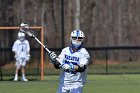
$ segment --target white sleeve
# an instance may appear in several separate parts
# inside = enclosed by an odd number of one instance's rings
[[[63,50],[62,50],[61,54],[58,56],[59,60],[59,61],[62,65],[64,62],[65,56],[65,52],[67,51]]]
[[[90,56],[88,52],[86,50],[82,52],[81,55],[79,66],[88,65],[89,63]]]
[[[27,51],[30,51],[30,46],[28,40],[26,44],[27,44]]]
[[[15,41],[13,45],[12,50],[13,52],[17,51],[17,44],[18,46],[17,41]]]

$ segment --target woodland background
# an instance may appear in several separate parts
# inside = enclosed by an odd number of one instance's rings
[[[80,2],[80,14],[78,17],[80,20],[80,30],[82,30],[86,35],[85,43],[85,47],[107,46],[139,46],[140,44],[139,35],[140,37],[140,0],[79,0]],[[61,25],[62,25],[61,20],[61,0],[0,0],[0,26],[20,26],[18,25],[22,22],[26,22],[27,23],[31,26],[44,26],[45,30],[44,38],[45,42],[43,42],[49,46],[47,47],[54,48],[59,48],[62,46],[61,43],[62,30]],[[75,14],[77,13],[76,8],[76,3],[74,3],[78,0],[64,0],[64,25],[65,43],[64,41],[65,46],[69,46],[69,36],[71,32],[75,29]],[[0,32],[0,37],[3,38],[5,37],[2,35],[7,35],[6,41],[10,41],[12,33],[10,34],[7,32]],[[0,44],[1,48],[6,46],[5,41],[1,41]]]

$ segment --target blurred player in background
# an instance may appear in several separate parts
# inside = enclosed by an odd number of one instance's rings
[[[28,79],[26,79],[25,74],[25,67],[27,62],[29,61],[30,57],[30,48],[28,40],[26,40],[25,35],[24,33],[20,32],[18,34],[18,38],[14,43],[13,48],[12,46],[12,50],[15,54],[15,56],[14,56],[16,60],[16,65],[15,63],[16,67],[14,81],[18,81],[18,77],[19,69],[21,69],[22,75],[22,79],[20,80],[24,81],[28,81]]]
[[[59,87],[56,93],[82,93],[83,85],[85,84],[87,75],[86,70],[86,69],[88,65],[90,56],[86,49],[84,48],[82,48],[84,37],[85,37],[83,32],[79,30],[74,30],[71,34],[70,38],[71,46],[69,47],[64,48],[61,53],[57,58],[57,56],[55,52],[52,52],[48,55],[50,55],[51,62],[53,63],[55,68],[57,69],[62,68],[60,75],[60,82]]]

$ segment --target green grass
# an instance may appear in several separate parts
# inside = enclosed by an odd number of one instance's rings
[[[135,63],[131,62],[127,63],[115,64],[108,64],[107,68],[108,67],[107,69],[109,74],[110,73],[130,73],[135,74],[136,73],[140,73],[140,63],[136,63],[135,61]],[[96,65],[90,66],[89,65],[88,70],[89,68],[88,73],[106,73],[106,65],[104,64],[105,65],[101,64],[100,65]]]
[[[140,75],[88,75],[88,80],[85,86],[84,87],[83,93],[139,93],[140,89]],[[58,76],[45,76],[45,80],[43,81],[33,81],[25,82],[17,81],[19,82],[7,81],[0,81],[0,93],[55,93],[57,89],[58,85]]]
[[[84,91],[84,93],[88,93],[86,92],[85,91],[89,90],[87,91],[93,91],[89,93],[139,93],[140,89],[139,86],[140,88],[140,83],[139,78],[140,80],[140,75],[97,75],[95,76],[89,76],[89,82],[88,80],[87,85],[85,85]]]

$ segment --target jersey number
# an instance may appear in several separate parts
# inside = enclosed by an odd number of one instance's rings
[[[21,51],[25,51],[26,49],[25,50],[25,45],[21,45]]]

